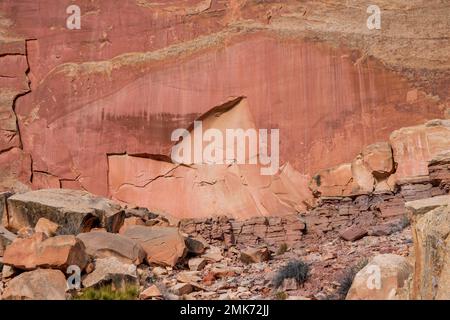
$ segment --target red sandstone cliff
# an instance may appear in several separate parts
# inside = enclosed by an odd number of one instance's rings
[[[366,2],[357,0],[346,6],[339,1],[257,1],[253,0],[205,1],[77,1],[82,13],[81,30],[67,30],[66,23],[68,1],[19,1],[0,2],[0,174],[2,187],[20,189],[27,185],[33,188],[54,187],[77,188],[150,207],[180,216],[208,216],[211,202],[218,206],[214,213],[242,216],[290,213],[308,197],[307,181],[318,171],[353,160],[365,145],[388,140],[391,132],[402,127],[420,125],[431,119],[442,118],[449,103],[450,41],[448,36],[450,8],[444,1],[378,1],[383,10],[381,30],[367,30]],[[188,128],[195,119],[215,107],[237,96],[245,96],[256,128],[279,128],[282,171],[268,184],[256,173],[245,171],[222,172],[219,167],[204,171],[172,173],[172,164],[165,162],[172,146],[170,135],[175,128]],[[213,180],[224,181],[219,191],[213,188],[193,192],[191,187],[208,185]],[[403,173],[415,171],[403,163],[398,169]],[[134,187],[118,192],[117,186],[134,183]],[[172,184],[169,180],[180,178],[184,185]],[[175,195],[181,198],[179,202],[170,201]]]

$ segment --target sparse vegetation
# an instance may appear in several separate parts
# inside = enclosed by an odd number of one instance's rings
[[[275,299],[278,300],[285,300],[289,297],[287,293],[283,291],[279,291],[275,293]]]
[[[350,288],[357,273],[367,265],[368,261],[367,259],[363,259],[360,261],[354,266],[346,270],[339,280],[339,286],[336,293],[339,299],[345,299]]]
[[[281,255],[288,251],[288,245],[285,243],[281,243],[279,247],[276,254],[279,255]]]
[[[309,265],[302,261],[298,260],[291,261],[285,266],[280,269],[275,276],[273,280],[273,284],[275,288],[280,287],[283,283],[285,279],[295,279],[298,284],[303,284],[307,279],[309,275]]]
[[[74,296],[73,300],[135,300],[138,298],[139,290],[137,286],[133,286],[129,285],[122,289],[115,289],[110,285],[106,285],[96,288],[88,288],[83,290],[81,294]]]

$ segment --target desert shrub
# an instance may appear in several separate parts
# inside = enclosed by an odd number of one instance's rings
[[[339,280],[339,286],[337,290],[337,295],[339,299],[345,299],[350,288],[357,273],[367,265],[368,261],[367,259],[361,259],[357,264],[350,268],[346,270]]]
[[[110,285],[106,285],[97,288],[93,287],[89,288],[83,290],[80,295],[75,296],[73,299],[76,300],[135,300],[138,298],[139,290],[137,286],[133,286],[129,285],[121,289],[115,289]]]
[[[303,284],[307,280],[309,273],[309,265],[299,260],[291,261],[285,266],[280,269],[275,276],[273,280],[273,284],[275,288],[280,287],[283,283],[285,279],[295,279],[299,284]]]
[[[288,298],[288,294],[286,292],[282,291],[279,291],[275,293],[275,299],[278,300],[286,300]]]
[[[285,253],[286,251],[287,253],[288,247],[289,246],[285,243],[281,243],[279,247],[276,254],[279,255],[281,255]]]

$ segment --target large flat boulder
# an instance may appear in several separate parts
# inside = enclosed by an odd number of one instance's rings
[[[97,259],[95,263],[95,268],[93,272],[88,274],[83,278],[82,283],[84,287],[97,287],[112,283],[115,288],[124,288],[127,284],[132,284],[136,285],[138,281],[136,269],[136,266],[132,264],[127,264],[120,261],[115,257],[107,257],[109,258]]]
[[[95,196],[87,192],[78,190],[54,189],[42,189],[21,194],[17,194],[8,198],[8,228],[12,230],[18,230],[23,227],[34,227],[40,218],[44,217],[60,226],[59,234],[76,234],[88,231],[94,227],[103,227],[112,232],[118,232],[124,218],[124,213],[118,204],[105,198]]]
[[[400,299],[407,289],[407,281],[413,270],[412,266],[408,262],[404,257],[392,254],[381,254],[376,256],[362,269],[356,275],[346,298],[348,300],[393,300]]]
[[[415,269],[411,294],[412,299],[429,299],[450,300],[450,196],[442,196],[427,199],[419,200],[407,203],[407,206],[411,213],[414,244]]]
[[[175,266],[178,261],[185,256],[187,250],[184,239],[179,232],[177,228],[166,227],[129,226],[122,235],[136,241],[140,244],[146,253],[146,261],[149,263],[167,266]]]
[[[65,300],[65,293],[67,286],[66,279],[63,273],[59,270],[41,269],[23,273],[9,281],[7,287],[0,299],[7,300]]]
[[[93,231],[88,233],[82,233],[77,236],[85,245],[87,253],[95,258],[115,257],[124,263],[133,263],[138,265],[145,259],[146,254],[139,243],[119,234],[114,234],[106,232],[97,231]]]
[[[83,270],[88,262],[88,256],[85,251],[85,247],[82,241],[71,235],[64,235],[48,238],[42,233],[35,233],[32,237],[23,239],[18,238],[10,245],[6,248],[4,256],[4,264],[16,267],[16,268],[26,270],[31,270],[38,267],[60,269],[64,271],[71,265],[76,265]]]
[[[412,219],[416,219],[420,216],[436,208],[443,206],[450,206],[450,195],[444,195],[423,199],[411,201],[406,203],[405,206],[412,214]]]

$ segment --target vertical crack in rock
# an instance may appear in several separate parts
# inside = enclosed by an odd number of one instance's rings
[[[30,71],[27,48],[29,40],[20,40],[9,46],[4,42],[2,47],[0,47],[0,62],[2,65],[2,75],[0,78],[0,86],[2,90],[0,93],[0,128],[1,132],[0,145],[0,175],[1,179],[0,188],[6,189],[23,190],[32,180],[32,161],[31,156],[23,152],[23,144],[20,130],[19,119],[16,113],[16,104],[18,99],[31,92],[30,81],[28,75]]]

